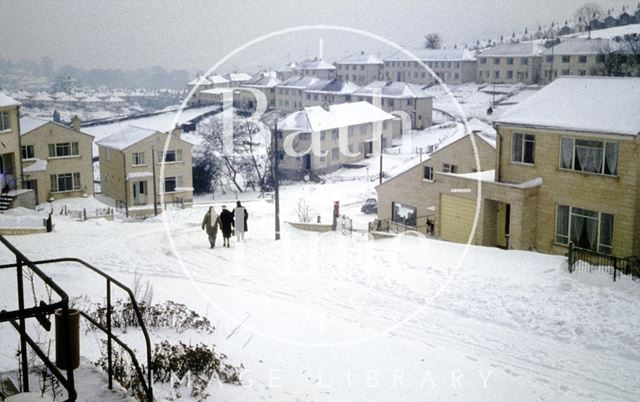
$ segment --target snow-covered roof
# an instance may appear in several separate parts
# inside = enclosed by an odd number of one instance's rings
[[[241,84],[241,86],[257,87],[264,88],[272,88],[279,84],[281,81],[275,77],[270,74],[266,73],[258,73],[253,77],[249,80]]]
[[[57,98],[56,97],[56,102],[74,102],[78,100],[72,96],[68,94],[64,94]]]
[[[514,106],[496,119],[496,123],[523,125],[556,129],[614,134],[633,135],[639,135],[640,129],[640,78],[616,77],[561,77],[556,80],[522,102]]]
[[[157,133],[157,130],[150,129],[132,126],[126,126],[113,134],[98,141],[95,143],[98,145],[118,150],[123,150]]]
[[[108,98],[104,100],[104,102],[113,103],[121,103],[125,102],[125,100],[115,95],[113,95]]]
[[[223,77],[232,82],[241,82],[250,80],[252,78],[250,74],[244,73],[229,73],[225,75]]]
[[[467,49],[462,48],[458,49],[422,49],[410,50],[416,57],[422,61],[471,61],[475,60],[475,56],[473,52]],[[384,61],[414,61],[413,57],[410,56],[403,52],[398,52],[393,55],[385,59]]]
[[[474,117],[468,120],[468,124],[469,128],[476,136],[484,141],[494,149],[496,148],[496,136],[497,134],[495,130],[491,125],[480,120]]]
[[[40,92],[35,95],[35,96],[31,98],[31,101],[38,101],[42,102],[49,101],[53,101],[53,98],[45,92]]]
[[[20,126],[21,136],[40,127],[50,122],[50,120],[36,118],[29,116],[25,116],[20,118]]]
[[[48,160],[36,159],[31,165],[24,167],[23,168],[23,172],[26,173],[31,173],[35,172],[46,171],[48,164]]]
[[[211,75],[207,77],[207,79],[209,83],[214,85],[219,84],[225,84],[230,82],[229,80],[220,75]]]
[[[278,121],[278,128],[282,130],[293,131],[308,131],[316,132],[338,128],[358,125],[368,123],[385,121],[394,119],[394,116],[367,102],[359,102],[338,104],[329,106],[328,110],[320,106],[307,107],[300,111],[294,112],[290,114]]]
[[[336,62],[336,64],[378,64],[380,65],[385,63],[382,60],[375,56],[368,54],[366,54],[362,53],[348,56],[340,61]]]
[[[621,46],[617,43],[606,39],[568,39],[551,48],[544,51],[543,55],[586,55],[597,54],[601,51],[608,50],[616,50]]]
[[[103,101],[95,95],[91,95],[81,100],[82,103],[99,103]]]
[[[79,91],[81,92],[76,92],[72,95],[76,98],[79,99],[86,98],[88,95],[86,93]]]
[[[338,79],[331,80],[320,80],[311,85],[306,88],[304,92],[311,92],[315,93],[320,92],[325,93],[340,94],[344,94],[346,95],[351,94],[361,88],[359,86],[349,81],[345,81]]]
[[[530,42],[523,42],[525,43],[502,44],[496,46],[486,50],[477,57],[506,57],[539,56],[543,53],[545,49],[543,46]]]
[[[289,88],[300,89],[305,89],[321,80],[311,76],[293,76],[277,85],[277,87]]]
[[[596,38],[611,39],[628,35],[640,34],[640,24],[631,24],[629,25],[619,26],[605,29],[593,30],[591,32],[591,38]],[[574,36],[582,38],[586,38],[589,36],[589,32],[584,32],[579,34],[574,34]]]
[[[298,63],[295,67],[296,70],[334,70],[335,66],[321,59],[308,59]]]
[[[0,93],[0,107],[20,106],[22,104],[21,103],[10,97],[1,92]]]
[[[187,84],[190,86],[195,86],[210,85],[212,84],[210,80],[202,76],[198,76],[192,80]]]
[[[353,93],[355,95],[366,96],[370,96],[378,92],[381,97],[394,98],[431,98],[432,96],[423,91],[418,85],[397,81],[391,82],[379,81],[375,81],[361,88]]]

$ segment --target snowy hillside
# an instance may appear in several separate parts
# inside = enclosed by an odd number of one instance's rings
[[[170,211],[164,216],[140,222],[75,221],[55,218],[56,230],[52,234],[14,237],[9,239],[32,259],[72,256],[84,259],[131,285],[135,275],[152,284],[156,301],[172,299],[208,316],[217,329],[214,334],[151,332],[153,343],[165,338],[213,344],[236,364],[243,364],[242,386],[212,384],[210,401],[403,401],[430,400],[491,401],[495,400],[634,401],[640,392],[640,284],[628,281],[612,282],[609,276],[594,273],[568,274],[564,257],[477,247],[416,238],[372,241],[362,232],[349,236],[300,232],[283,223],[282,241],[273,241],[273,203],[261,200],[245,202],[250,214],[248,240],[229,249],[210,249],[200,224],[208,203]],[[369,218],[359,213],[360,204],[373,190],[374,183],[356,182],[286,186],[282,188],[282,221],[296,221],[295,204],[303,197],[327,223],[334,200],[341,200],[342,211],[364,225]],[[45,268],[48,273],[74,296],[84,295],[101,301],[102,281],[72,265]],[[13,351],[18,342],[14,330],[0,326],[0,350]],[[83,334],[83,355],[91,360],[98,356],[96,333]],[[0,308],[5,308],[14,277],[0,271]],[[0,356],[0,369],[14,369],[15,358],[9,352]],[[9,257],[3,252],[0,262],[9,263]]]

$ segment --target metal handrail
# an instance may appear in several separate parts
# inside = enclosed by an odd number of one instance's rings
[[[143,389],[149,401],[153,401],[153,383],[151,367],[151,344],[149,335],[143,320],[141,312],[132,290],[116,279],[90,264],[78,258],[61,258],[42,260],[31,262],[3,237],[0,235],[0,240],[11,250],[28,262],[28,266],[41,276],[50,282],[54,290],[58,290],[64,294],[66,305],[68,311],[68,297],[64,291],[39,269],[36,265],[42,265],[60,263],[77,263],[91,270],[106,279],[107,297],[107,323],[106,327],[100,324],[82,311],[79,313],[107,335],[108,385],[112,390],[113,382],[112,341],[118,343],[130,356],[137,373],[140,378]],[[111,284],[116,285],[127,293],[129,297],[138,322],[143,334],[145,341],[147,364],[147,377],[146,379],[135,355],[131,349],[116,336],[112,334],[111,319],[112,306],[111,301]],[[20,264],[6,264],[0,265],[0,269],[15,267]],[[38,311],[34,308],[29,309],[23,309],[34,315],[42,312],[43,310]],[[49,306],[56,306],[56,303]],[[69,339],[69,348],[71,347]],[[51,310],[49,307],[46,311]]]
[[[50,368],[55,366],[27,334],[25,319],[41,315],[52,314],[58,309],[62,309],[62,325],[67,329],[69,325],[69,296],[53,280],[41,271],[38,267],[2,236],[0,234],[0,241],[16,258],[16,263],[3,265],[0,268],[16,268],[18,299],[18,310],[6,311],[0,311],[0,322],[9,321],[20,334],[20,348],[22,371],[22,392],[29,392],[29,385],[27,351],[28,344],[43,362],[55,375],[66,390],[68,397],[67,402],[76,401],[77,395],[75,388],[73,368],[69,364],[66,380],[59,370]],[[24,308],[23,264],[30,268],[32,272],[36,275],[60,297],[60,301],[50,304],[42,304],[38,307]],[[66,337],[65,348],[68,356],[71,356],[72,346],[71,337]],[[14,322],[18,318],[18,323]]]

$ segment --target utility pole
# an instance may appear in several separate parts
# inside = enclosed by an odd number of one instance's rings
[[[273,154],[274,154],[273,169],[274,188],[274,192],[275,220],[275,240],[280,240],[280,230],[279,207],[279,174],[278,170],[279,158],[278,133],[277,118],[275,124],[273,144],[274,149]]]
[[[379,167],[379,184],[382,184],[383,176],[383,134],[381,129],[380,131],[380,135],[379,142],[380,146]],[[400,122],[401,126],[402,128],[402,122],[401,124]]]

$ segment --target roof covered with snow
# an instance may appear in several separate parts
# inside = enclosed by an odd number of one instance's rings
[[[353,126],[368,123],[385,121],[394,119],[394,116],[367,102],[346,103],[333,105],[329,106],[328,110],[320,106],[308,107],[296,112],[289,114],[278,122],[279,129],[290,131],[307,131],[318,132],[324,130]]]
[[[321,80],[317,78],[310,76],[293,76],[284,81],[277,85],[277,87],[282,87],[300,89],[305,89]]]
[[[296,65],[294,69],[301,70],[334,70],[335,66],[321,59],[309,59],[301,62]]]
[[[335,63],[338,64],[377,64],[381,65],[385,63],[382,60],[375,56],[368,54],[362,53],[351,55]]]
[[[249,80],[242,83],[242,86],[258,87],[263,88],[272,88],[281,83],[281,81],[271,74],[267,73],[258,73],[253,77]]]
[[[22,105],[17,101],[1,92],[0,93],[0,107],[18,106]]]
[[[351,82],[338,79],[331,80],[320,80],[309,86],[305,90],[305,92],[317,92],[339,94],[351,94],[361,88],[359,86]]]
[[[188,85],[192,86],[203,85],[211,85],[211,82],[206,78],[202,76],[198,76],[188,83]]]
[[[20,126],[21,136],[40,127],[50,122],[50,120],[36,118],[29,116],[25,116],[20,118]]]
[[[207,80],[212,84],[224,84],[229,83],[229,80],[220,75],[211,75],[207,77]]]
[[[489,145],[495,149],[496,147],[496,138],[497,134],[495,130],[491,125],[480,120],[474,117],[468,120],[468,124],[469,128],[476,136],[484,141]]]
[[[623,37],[627,35],[640,35],[640,24],[631,24],[627,25],[609,28],[606,29],[592,30],[590,34],[592,38],[598,38],[611,39],[619,37]],[[574,34],[574,36],[583,38],[587,38],[589,36],[589,32],[584,32],[579,34]]]
[[[470,61],[475,60],[475,56],[473,52],[467,49],[460,48],[462,49],[419,49],[411,51],[417,58],[423,61]],[[385,61],[414,61],[414,58],[401,51],[385,59]]]
[[[48,160],[36,159],[31,165],[24,167],[23,168],[23,172],[26,173],[31,173],[35,172],[46,171],[48,164]]]
[[[102,139],[95,143],[98,145],[118,150],[123,150],[159,132],[156,130],[131,126],[126,126],[113,134]]]
[[[244,73],[229,73],[222,76],[226,79],[232,82],[241,82],[250,80],[252,78],[250,74]]]
[[[354,92],[354,95],[367,96],[371,96],[378,93],[381,97],[394,98],[431,98],[432,96],[423,91],[418,85],[397,81],[392,82],[380,81],[374,81]]]
[[[640,78],[588,77],[560,77],[533,95],[516,105],[496,119],[496,123],[507,124],[513,124],[566,130],[631,135],[639,135],[640,128]]]
[[[598,54],[598,52],[605,50],[615,50],[619,48],[619,44],[615,42],[605,39],[568,39],[549,49],[546,49],[543,54],[548,55],[581,55]]]
[[[500,44],[485,51],[477,57],[507,57],[512,56],[516,57],[531,56],[540,56],[544,52],[545,48],[542,46],[532,42],[525,42],[521,43],[505,44]]]
[[[295,70],[296,63],[287,63],[286,65],[282,66],[275,71],[283,73],[286,72],[291,72]]]

